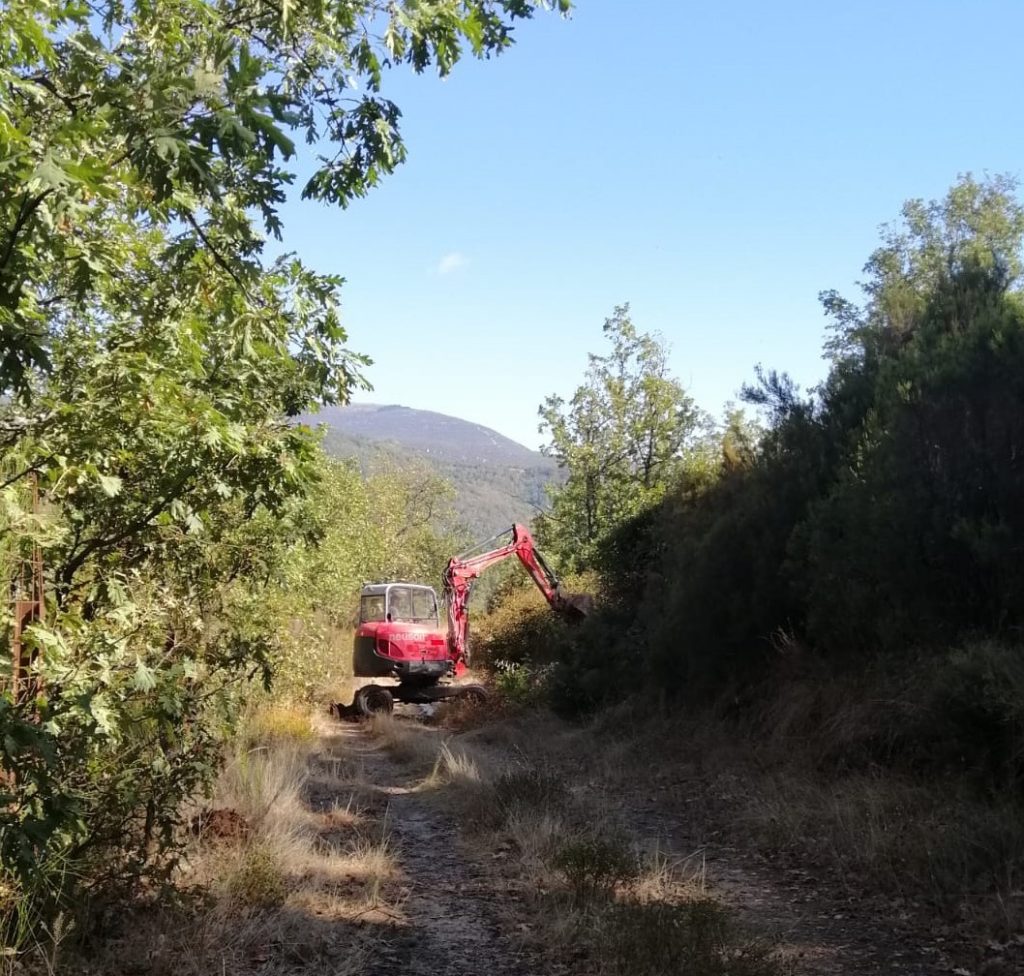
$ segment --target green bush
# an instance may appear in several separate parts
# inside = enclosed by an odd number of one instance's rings
[[[599,940],[600,953],[610,972],[616,976],[665,976],[670,973],[688,976],[777,976],[785,969],[763,944],[737,941],[727,911],[720,905],[708,898],[680,904],[658,902],[614,905],[604,918]]]
[[[642,624],[633,618],[633,610],[622,604],[604,603],[570,633],[562,648],[562,656],[549,678],[548,695],[551,706],[560,715],[567,718],[575,718],[591,714],[600,708],[617,703],[641,688],[646,677],[648,636]]]
[[[546,700],[548,682],[553,669],[552,665],[537,667],[527,658],[521,662],[495,661],[493,679],[495,688],[506,701],[513,705],[528,706],[539,704]]]
[[[991,641],[979,641],[949,652],[945,657],[930,663],[924,686],[925,703],[915,730],[915,738],[925,747],[923,759],[934,767],[964,770],[984,784],[1019,790],[1024,784],[1024,648]]]
[[[535,668],[543,667],[558,659],[566,642],[570,637],[571,628],[564,620],[553,613],[540,592],[531,585],[512,588],[494,610],[473,625],[473,663],[499,671],[524,665]]]
[[[617,886],[633,878],[637,869],[636,861],[624,841],[617,837],[598,834],[585,834],[569,840],[556,851],[551,859],[551,866],[562,875],[570,891],[574,907],[584,907],[595,901],[611,897]]]

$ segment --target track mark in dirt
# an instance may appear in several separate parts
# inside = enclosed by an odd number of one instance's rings
[[[366,976],[454,976],[546,976],[552,971],[533,958],[501,921],[500,896],[493,891],[493,878],[464,854],[458,842],[458,824],[417,788],[422,777],[390,757],[359,727],[350,725],[324,735],[324,745],[330,752],[345,759],[358,770],[360,789],[376,797],[386,808],[387,821],[406,895],[401,907],[402,921],[376,939],[364,972]]]

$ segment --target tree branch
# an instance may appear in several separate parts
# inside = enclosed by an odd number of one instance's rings
[[[217,264],[231,277],[248,301],[254,304],[261,305],[250,292],[247,286],[237,272],[220,253],[210,240],[192,213],[185,211],[183,215],[186,221],[194,230]]]
[[[68,560],[61,571],[60,578],[64,589],[69,587],[75,575],[89,557],[102,550],[110,549],[131,536],[145,529],[165,508],[169,503],[178,497],[185,486],[195,474],[190,470],[173,487],[168,493],[161,495],[158,501],[140,518],[130,523],[120,531],[107,538],[95,538],[84,545],[81,551]]]
[[[18,237],[28,221],[42,203],[53,191],[52,187],[47,189],[31,200],[27,194],[23,197],[18,216],[11,231],[0,262],[0,269],[5,268],[13,252]]]
[[[38,470],[43,464],[52,459],[53,455],[48,456],[36,461],[18,473],[8,478],[0,484],[0,490],[3,490],[31,473]]]

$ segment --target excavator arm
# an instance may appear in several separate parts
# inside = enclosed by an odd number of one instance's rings
[[[450,655],[457,668],[465,665],[468,628],[468,602],[472,584],[487,568],[512,556],[516,556],[554,611],[571,619],[579,620],[586,615],[592,602],[590,597],[564,593],[556,576],[535,546],[532,536],[524,525],[516,524],[508,530],[451,559],[444,573],[444,589],[448,618],[448,635]]]

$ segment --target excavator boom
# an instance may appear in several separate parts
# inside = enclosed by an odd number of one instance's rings
[[[564,594],[556,576],[537,549],[528,528],[516,523],[508,530],[451,559],[444,573],[444,588],[448,617],[448,637],[450,654],[457,668],[465,663],[468,628],[468,602],[472,584],[485,569],[512,556],[517,557],[554,611],[570,619],[581,620],[589,611],[592,601],[590,596]]]

